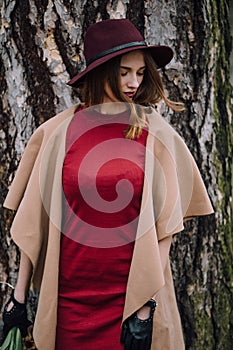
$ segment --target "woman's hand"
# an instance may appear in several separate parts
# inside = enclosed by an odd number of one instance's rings
[[[16,327],[19,328],[21,333],[22,337],[25,337],[27,334],[27,330],[30,325],[32,325],[31,321],[28,320],[27,315],[26,303],[21,303],[15,299],[14,294],[14,290],[13,290],[10,298],[6,304],[3,311],[3,315],[2,316],[4,325],[3,328],[3,333],[5,338],[12,327]]]
[[[151,346],[152,339],[153,321],[153,317],[156,306],[156,302],[152,299],[147,302],[144,306],[135,313],[125,320],[122,329],[121,339],[121,343],[124,344],[124,350],[135,350],[133,349],[142,350],[150,350]]]
[[[145,320],[149,318],[150,317],[150,313],[151,307],[149,306],[144,305],[144,306],[137,311],[137,317],[142,320]]]

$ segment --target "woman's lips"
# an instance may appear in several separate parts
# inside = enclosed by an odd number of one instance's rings
[[[124,92],[124,94],[126,94],[131,100],[135,94],[135,92]]]

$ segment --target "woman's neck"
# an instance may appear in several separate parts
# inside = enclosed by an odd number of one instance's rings
[[[96,109],[101,113],[104,114],[118,114],[123,112],[128,109],[127,108],[126,104],[122,102],[105,102],[103,103],[98,105]]]

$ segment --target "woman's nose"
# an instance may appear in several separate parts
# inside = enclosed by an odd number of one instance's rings
[[[131,75],[129,80],[128,82],[128,86],[130,87],[137,88],[139,87],[139,83],[137,75],[135,74],[136,75]]]

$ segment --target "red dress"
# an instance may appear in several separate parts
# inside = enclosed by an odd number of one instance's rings
[[[95,112],[88,112],[84,110],[76,113],[67,131],[67,151],[63,167],[64,209],[59,271],[59,287],[57,325],[56,350],[76,349],[81,350],[122,350],[123,346],[120,343],[121,324],[128,276],[131,262],[140,207],[144,175],[145,147],[147,134],[145,129],[140,137],[134,140],[125,139],[124,133],[128,126],[129,116],[127,112],[116,115],[105,115]]]

